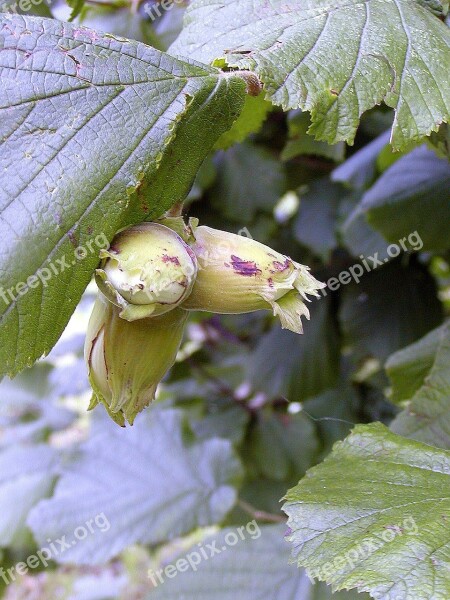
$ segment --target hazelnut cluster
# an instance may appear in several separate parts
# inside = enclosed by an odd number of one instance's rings
[[[280,318],[282,327],[302,334],[301,316],[309,318],[308,295],[318,296],[318,290],[325,286],[311,275],[308,268],[250,238],[198,225],[192,218],[188,225],[180,218],[168,217],[156,222],[145,222],[119,232],[107,250],[102,250],[101,263],[95,274],[99,292],[89,324],[85,347],[85,357],[93,390],[91,409],[101,401],[115,421],[123,426],[127,420],[131,425],[135,418],[153,399],[158,384],[174,363],[182,338],[189,311],[207,311],[224,314],[236,314],[268,309]]]

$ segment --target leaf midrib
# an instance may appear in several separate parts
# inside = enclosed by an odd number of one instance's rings
[[[100,191],[95,195],[73,226],[72,224],[71,230],[77,227],[82,219],[92,210],[98,198],[111,183],[111,182],[118,174],[132,157],[143,141],[153,129],[156,121],[179,99],[176,95],[171,101],[169,105],[165,107],[164,112],[156,115],[149,128],[145,130],[143,135],[130,153],[114,174]],[[50,253],[39,267],[34,271],[34,275],[45,264],[49,261],[67,237],[67,231],[54,245]],[[0,315],[0,324],[16,306],[20,296],[9,304],[5,312]],[[81,131],[80,127],[64,144],[50,159],[42,168],[46,168],[58,155],[62,148]],[[110,102],[118,97],[123,90],[120,90],[119,94],[108,100],[106,104],[102,106],[100,111],[94,114],[99,114]],[[40,169],[21,191],[20,194],[28,187],[41,171]],[[38,332],[40,325],[40,321],[42,310],[39,311]],[[83,125],[89,122],[93,115],[91,114]],[[11,204],[11,201],[6,207],[2,208],[2,212]],[[180,92],[181,94],[186,87],[186,83]],[[17,350],[18,337],[17,335],[16,348]],[[36,336],[35,347],[37,343],[37,338]],[[0,211],[0,218],[2,218],[2,214]],[[11,200],[14,201],[16,197]]]

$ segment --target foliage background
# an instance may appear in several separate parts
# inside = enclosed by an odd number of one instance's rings
[[[301,337],[283,331],[268,313],[233,316],[192,315],[178,361],[161,388],[155,404],[137,419],[134,429],[119,430],[99,408],[88,414],[89,389],[82,357],[83,340],[95,288],[90,284],[63,335],[49,355],[11,381],[6,377],[0,385],[0,556],[5,569],[103,511],[112,525],[106,534],[97,533],[59,556],[50,566],[1,588],[8,599],[68,598],[75,600],[122,598],[226,600],[237,595],[244,599],[314,600],[367,598],[444,600],[450,596],[449,491],[450,452],[450,331],[446,322],[450,309],[450,167],[446,157],[448,134],[445,124],[424,145],[423,134],[431,132],[428,112],[441,110],[436,95],[449,104],[446,60],[426,66],[440,78],[426,97],[417,94],[410,98],[413,125],[407,133],[397,124],[407,107],[398,108],[392,141],[401,150],[394,153],[388,139],[395,115],[387,106],[368,107],[360,121],[345,87],[338,102],[329,107],[318,86],[307,99],[294,99],[296,87],[284,89],[284,111],[261,97],[247,98],[242,117],[205,158],[193,148],[193,171],[202,163],[186,202],[186,213],[209,225],[236,233],[242,231],[307,265],[322,282],[339,275],[364,257],[378,255],[383,264],[311,304],[312,317]],[[35,14],[67,20],[73,8],[84,25],[167,50],[181,30],[185,5],[176,5],[152,23],[137,4],[88,1],[67,6],[59,2],[37,5]],[[264,534],[202,564],[198,572],[183,573],[153,590],[147,571],[169,564],[206,538],[246,523],[256,517]],[[347,564],[324,573],[325,583],[311,584],[303,568],[314,570],[380,530],[399,527],[411,515],[419,528],[416,538],[400,535],[378,551],[365,554],[353,569]],[[170,52],[183,55],[179,48],[190,48],[189,56],[208,64],[216,57],[213,38],[203,51],[195,49],[209,25],[190,11],[185,30]],[[443,26],[446,3],[421,1],[420,20],[431,28]],[[242,48],[226,60],[267,76],[267,56],[248,57]],[[387,247],[418,231],[424,247],[389,258]],[[243,1],[236,35],[227,39],[237,48],[253,23],[249,6]],[[165,167],[173,182],[154,192],[165,194],[187,188],[190,174],[182,175]],[[425,34],[408,51],[415,61],[429,54]],[[379,75],[392,104],[398,90],[390,89],[385,65]],[[14,371],[12,356],[5,341],[3,350],[4,372]],[[225,125],[241,110],[216,107]],[[337,55],[351,51],[354,40],[341,41],[337,30]],[[269,84],[271,100],[280,100],[278,80]],[[399,0],[410,29],[421,28]],[[307,131],[311,124],[308,103],[313,102],[315,140]],[[292,548],[301,568],[288,563]],[[347,437],[355,424],[362,424],[343,444],[332,446]],[[22,366],[31,361],[24,342]],[[185,141],[176,151],[181,156],[189,146]],[[120,224],[119,217],[110,223],[111,233]],[[284,513],[280,501],[290,489]],[[234,81],[236,99],[243,88]],[[349,119],[335,120],[343,109]]]

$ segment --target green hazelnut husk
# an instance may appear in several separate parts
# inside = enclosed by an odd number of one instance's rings
[[[188,244],[173,230],[159,223],[146,222],[126,229],[117,234],[109,248],[101,251],[102,262],[96,272],[96,281],[103,294],[120,309],[120,317],[128,321],[159,316],[174,309],[185,301],[191,292],[197,273],[198,266],[195,255]]]
[[[309,268],[248,237],[238,235],[200,225],[194,231],[195,241],[190,244],[198,263],[198,273],[190,295],[182,304],[183,309],[229,314],[244,313],[264,309],[272,310],[280,319],[282,327],[297,333],[303,332],[301,317],[309,318],[310,314],[305,302],[309,300],[308,295],[319,297],[318,290],[326,286],[310,275]]]
[[[188,315],[187,311],[177,308],[162,315],[129,322],[120,317],[120,310],[99,292],[90,320],[85,345],[85,358],[93,394],[90,409],[94,408],[98,403],[103,403],[111,417],[123,427],[127,421],[132,425],[136,415],[149,405],[153,399],[158,385],[164,376],[174,363],[182,338]]]

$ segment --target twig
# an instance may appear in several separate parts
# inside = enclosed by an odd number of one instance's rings
[[[259,520],[276,523],[286,523],[287,518],[281,515],[278,515],[259,510],[252,506],[252,505],[241,499],[238,499],[237,503],[242,509],[256,520]]]

